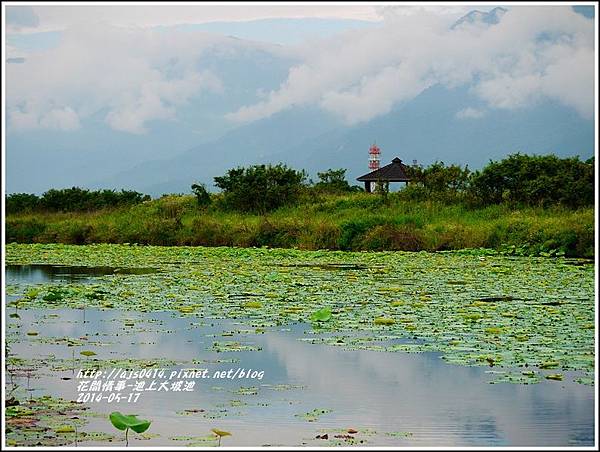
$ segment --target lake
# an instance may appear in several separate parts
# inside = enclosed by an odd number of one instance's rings
[[[22,406],[14,410],[7,439],[18,445],[123,445],[125,435],[112,427],[107,414],[118,410],[153,422],[144,434],[129,433],[129,446],[217,445],[212,428],[232,433],[220,439],[223,446],[316,446],[349,445],[380,446],[578,446],[594,445],[593,331],[593,265],[566,259],[514,258],[478,254],[354,253],[118,246],[8,245],[6,257],[6,338],[10,346],[7,385]],[[83,393],[109,395],[111,391],[81,391],[81,368],[109,373],[114,369],[142,371],[155,376],[127,380],[166,383],[165,391],[124,391],[126,399],[69,404]],[[209,378],[166,378],[184,369],[205,370]],[[313,320],[315,310],[328,307],[332,317],[325,321]],[[194,381],[193,391],[171,389],[177,381]],[[252,369],[255,378],[240,378],[238,373]],[[235,379],[217,377],[237,372]],[[138,401],[126,400],[131,393]]]

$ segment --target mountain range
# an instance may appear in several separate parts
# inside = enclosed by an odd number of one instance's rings
[[[223,174],[228,168],[260,163],[284,163],[299,169],[306,169],[314,180],[317,172],[332,168],[345,168],[350,182],[367,171],[368,147],[376,141],[382,151],[382,165],[397,157],[408,163],[416,162],[426,165],[437,160],[480,168],[491,159],[500,159],[511,153],[554,153],[560,156],[578,155],[585,159],[594,155],[594,119],[584,119],[575,110],[547,99],[520,109],[490,109],[466,86],[454,88],[433,85],[411,100],[397,105],[389,112],[362,123],[350,125],[317,107],[298,105],[265,118],[243,125],[224,119],[225,114],[260,100],[266,91],[277,89],[287,79],[289,69],[299,60],[276,45],[262,46],[229,36],[198,59],[198,65],[213,72],[228,89],[221,92],[202,92],[179,110],[176,120],[150,122],[147,134],[131,134],[109,128],[104,119],[106,112],[100,111],[85,119],[80,129],[69,132],[38,130],[22,133],[9,132],[6,137],[6,189],[8,193],[21,192],[40,193],[48,189],[73,186],[96,188],[133,189],[156,196],[165,193],[189,193],[191,184],[200,181],[213,190],[213,178]],[[505,12],[505,8],[496,8],[487,13],[473,11],[455,23],[454,27],[480,22],[490,25],[497,23]]]

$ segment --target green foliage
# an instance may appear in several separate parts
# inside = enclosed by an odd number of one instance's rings
[[[332,316],[332,312],[330,308],[329,307],[325,307],[316,311],[310,316],[310,320],[313,322],[326,322],[330,320]]]
[[[16,194],[6,195],[6,201],[5,208],[7,213],[23,212],[36,210],[39,206],[40,200],[38,196],[34,194],[20,193],[14,193]]]
[[[383,224],[373,227],[366,231],[358,242],[357,248],[378,251],[394,250],[411,251],[418,251],[424,249],[425,244],[422,236],[423,234],[421,230],[412,225]]]
[[[229,170],[226,175],[214,178],[216,186],[223,190],[222,204],[227,208],[242,211],[255,212],[263,214],[282,206],[294,204],[298,199],[301,192],[305,185],[306,175],[305,171],[297,171],[281,164],[276,165],[255,165],[248,168],[241,167]]]
[[[553,155],[539,156],[530,156],[517,153],[499,162],[492,161],[484,168],[474,174],[470,189],[477,202],[484,205],[502,203],[546,206],[560,204],[574,208],[593,205],[594,201],[594,167],[593,158],[584,163],[577,157],[561,159]]]
[[[152,421],[138,419],[135,415],[124,415],[119,412],[112,412],[109,416],[110,420],[114,427],[120,430],[125,430],[129,428],[138,433],[144,433],[149,427]]]
[[[28,217],[21,220],[17,220],[12,218],[7,218],[5,223],[6,233],[6,241],[9,242],[31,243],[36,241],[43,237],[47,227],[47,223],[41,219]]]
[[[355,186],[351,186],[346,179],[346,169],[329,169],[326,171],[317,173],[319,180],[313,187],[318,191],[332,193],[340,193],[362,191],[361,187]]]
[[[592,207],[576,210],[558,207],[513,207],[507,204],[471,207],[463,203],[449,203],[430,201],[417,201],[404,198],[402,192],[389,194],[389,203],[384,205],[377,195],[362,193],[324,196],[319,202],[282,208],[266,215],[221,210],[214,205],[199,212],[194,196],[169,197],[114,211],[81,213],[10,214],[5,221],[7,242],[88,244],[95,243],[132,243],[155,245],[188,245],[249,247],[258,246],[310,249],[433,251],[485,247],[499,250],[514,245],[525,256],[564,252],[566,256],[594,256],[594,211]]]
[[[549,157],[551,164],[563,165],[566,160],[571,160],[572,173],[565,170],[561,174],[573,174],[571,188],[581,183],[581,199],[557,204],[545,202],[532,205],[507,197],[497,204],[485,202],[485,188],[494,187],[488,180],[498,171],[489,172],[487,168],[469,177],[473,184],[465,182],[469,170],[436,163],[425,169],[417,168],[413,174],[415,181],[401,191],[389,193],[385,199],[375,194],[318,192],[300,184],[300,196],[286,199],[283,186],[265,190],[272,195],[283,192],[273,203],[279,208],[264,212],[272,197],[253,205],[254,200],[247,197],[250,189],[241,194],[235,191],[246,183],[258,180],[268,172],[268,167],[258,167],[258,171],[239,169],[243,177],[230,182],[236,190],[210,195],[214,202],[200,210],[194,195],[171,195],[117,209],[106,209],[101,212],[64,212],[42,211],[10,213],[5,220],[7,242],[88,244],[95,243],[131,243],[155,245],[184,245],[299,248],[306,249],[437,251],[486,247],[517,255],[578,256],[590,257],[594,255],[594,209],[586,205],[593,197],[593,160],[581,162],[576,159],[560,159]],[[276,173],[293,172],[298,182],[303,182],[303,174],[280,166]],[[526,185],[526,175],[536,173],[529,170],[516,181]],[[233,209],[239,203],[247,202],[250,207],[243,205],[245,212]],[[584,169],[582,179],[576,180],[577,168]],[[527,158],[537,161],[538,157],[519,157],[522,166]],[[562,175],[552,184],[564,183]],[[262,193],[262,181],[256,189]],[[515,175],[515,168],[506,173]]]
[[[6,209],[8,213],[14,213],[32,211],[55,211],[64,212],[87,211],[137,204],[150,199],[150,197],[134,191],[122,190],[118,192],[114,190],[102,190],[92,191],[76,187],[64,189],[51,189],[47,191],[40,197],[34,194],[25,194],[23,193],[6,195]]]
[[[377,180],[375,186],[374,193],[378,194],[384,204],[388,204],[388,198],[390,190],[389,187],[389,181]]]
[[[191,186],[192,191],[196,197],[196,200],[199,207],[205,207],[211,204],[212,200],[211,199],[210,194],[207,190],[204,184],[200,183],[200,184],[196,183]]]
[[[447,202],[451,202],[459,199],[461,195],[465,193],[469,186],[471,173],[467,166],[463,168],[459,165],[453,165],[447,166],[442,162],[437,161],[425,168],[415,165],[407,167],[407,174],[412,180],[406,189],[402,191],[403,196],[410,199],[423,200],[427,199]]]
[[[482,206],[505,203],[512,205],[526,205],[547,207],[551,205],[562,205],[574,208],[594,205],[594,165],[593,158],[585,162],[580,161],[578,157],[561,159],[554,155],[538,156],[523,155],[516,153],[499,162],[492,161],[480,171],[473,173],[466,167],[462,168],[458,165],[445,166],[443,162],[436,162],[425,168],[414,166],[408,167],[407,171],[413,182],[400,194],[404,199],[425,200],[435,200],[447,203],[456,202],[465,202],[469,204]]]
[[[343,223],[340,226],[341,232],[338,244],[340,250],[348,250],[357,249],[356,242],[358,238],[372,228],[385,223],[389,220],[379,217],[374,217],[370,216],[365,218],[354,219]]]
[[[139,434],[144,432],[150,427],[151,421],[139,419],[134,415],[124,415],[119,412],[115,411],[110,414],[109,418],[113,426],[118,429],[126,432],[126,442],[128,446],[128,433],[129,429],[130,429]]]

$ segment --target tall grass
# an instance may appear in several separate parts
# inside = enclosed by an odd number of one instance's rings
[[[387,201],[373,194],[356,193],[344,195],[320,195],[295,206],[283,207],[266,215],[248,214],[221,210],[215,205],[205,208],[197,207],[194,196],[169,196],[128,207],[85,213],[37,213],[9,215],[6,219],[6,242],[53,242],[77,244],[100,243],[131,243],[161,245],[189,245],[259,247],[263,246],[308,249],[368,250],[425,250],[432,251],[483,247],[499,249],[513,244],[531,253],[561,249],[566,255],[592,257],[594,252],[594,208],[573,210],[559,207],[543,208],[526,207],[515,209],[504,204],[472,209],[460,203],[449,204],[433,201],[408,201],[395,194],[390,194]]]

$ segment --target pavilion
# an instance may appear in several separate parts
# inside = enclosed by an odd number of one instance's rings
[[[365,192],[371,192],[372,183],[384,183],[388,184],[390,182],[404,182],[407,186],[411,179],[407,176],[407,166],[401,162],[403,161],[397,157],[392,160],[391,163],[362,176],[358,177],[357,180],[365,183]]]

